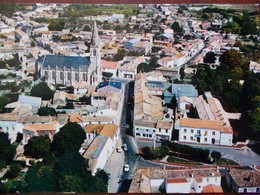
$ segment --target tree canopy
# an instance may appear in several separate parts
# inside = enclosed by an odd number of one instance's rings
[[[0,132],[0,160],[3,160],[1,161],[7,163],[5,164],[10,164],[13,160],[14,157],[16,153],[16,147],[10,143],[10,141],[8,137],[8,133]]]
[[[33,87],[31,91],[31,95],[30,93],[31,96],[40,97],[44,100],[49,100],[53,98],[54,92],[50,89],[46,83],[42,83],[42,82],[34,86]]]
[[[30,156],[37,159],[39,158],[43,158],[43,157],[48,155],[50,152],[50,140],[48,136],[46,134],[45,136],[41,135],[42,136],[35,136],[29,139],[27,144],[24,147],[24,155]]]
[[[206,63],[215,63],[216,59],[215,54],[214,52],[208,52],[203,60],[205,64]]]
[[[79,124],[70,122],[66,124],[66,125],[62,127],[58,133],[54,135],[53,141],[51,145],[52,151],[55,151],[59,153],[59,154],[63,154],[67,151],[70,150],[74,150],[78,151],[80,149],[81,145],[86,138],[86,136],[85,132],[82,127]]]
[[[48,106],[44,107],[40,107],[38,110],[39,117],[40,116],[47,116],[52,115],[50,116],[55,116],[57,113],[55,109],[51,107],[46,107]]]

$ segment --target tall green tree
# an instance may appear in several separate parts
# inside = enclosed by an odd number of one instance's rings
[[[53,141],[51,145],[52,151],[55,151],[59,153],[59,154],[63,154],[67,151],[70,150],[74,150],[78,151],[80,149],[81,145],[86,138],[86,136],[85,132],[82,127],[79,124],[70,122],[66,124],[66,125],[62,127],[58,133],[54,135]]]
[[[206,63],[215,63],[216,59],[215,54],[214,52],[208,52],[203,60],[205,64]]]
[[[55,109],[51,107],[46,107],[48,106],[44,107],[40,107],[38,110],[38,114],[41,116],[47,116],[52,115],[50,116],[55,116],[57,113]]]
[[[50,140],[48,136],[46,134],[45,136],[41,135],[42,136],[35,136],[29,139],[27,144],[24,147],[24,155],[31,156],[32,158],[36,158],[36,159],[45,157],[45,156],[49,155],[50,151]]]
[[[8,137],[8,133],[0,132],[0,160],[2,160],[2,163],[10,164],[13,160],[14,157],[16,153],[16,147],[10,143],[10,141]]]
[[[182,28],[180,27],[179,23],[175,21],[172,25],[171,27],[174,31],[175,32],[182,32]]]
[[[54,92],[50,89],[46,83],[42,83],[42,82],[34,86],[33,87],[31,91],[31,95],[30,93],[31,96],[40,97],[44,100],[49,100],[53,98]]]

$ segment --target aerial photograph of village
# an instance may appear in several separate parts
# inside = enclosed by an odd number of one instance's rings
[[[248,193],[260,193],[260,62],[259,5],[203,4],[86,4],[0,3],[0,182],[0,193],[106,193],[223,193],[227,192]]]

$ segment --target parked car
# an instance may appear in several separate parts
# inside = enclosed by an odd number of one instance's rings
[[[116,149],[118,153],[121,153],[122,151],[120,147],[117,147]]]
[[[123,147],[124,151],[127,151],[127,144],[125,143],[124,142]]]
[[[124,172],[129,172],[130,169],[129,164],[125,164],[123,168]]]

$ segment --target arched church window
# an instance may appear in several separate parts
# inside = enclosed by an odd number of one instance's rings
[[[86,75],[87,74],[83,73],[83,80],[86,81]]]
[[[45,77],[48,78],[48,71],[45,71]]]
[[[53,71],[52,74],[52,79],[55,79],[56,75],[55,76],[55,71]]]
[[[71,78],[71,73],[68,73],[67,78],[69,81]]]
[[[63,72],[60,72],[60,79],[63,80]]]
[[[79,81],[79,74],[77,72],[75,76],[77,81]]]

